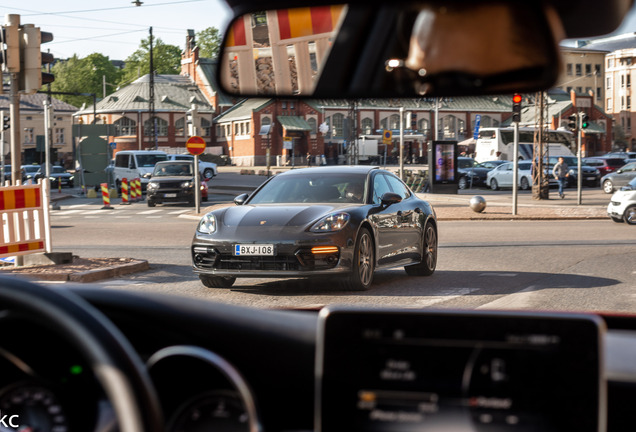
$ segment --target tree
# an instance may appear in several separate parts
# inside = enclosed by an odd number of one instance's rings
[[[91,93],[95,93],[98,98],[103,97],[103,86],[104,76],[107,83],[115,83],[119,81],[120,72],[118,68],[111,62],[109,58],[99,53],[94,53],[83,58],[79,58],[75,55],[67,60],[58,60],[51,69],[51,73],[55,74],[55,80],[51,85],[51,90],[55,92]],[[56,95],[56,98],[64,101],[78,107],[85,103],[92,104],[93,100],[92,96]],[[112,93],[116,89],[111,85],[106,87],[106,94]]]
[[[155,38],[153,41],[153,66],[156,74],[180,74],[181,49],[176,46],[163,43],[161,39]],[[119,83],[126,84],[136,79],[149,73],[150,59],[150,36],[142,40],[139,48],[125,60],[125,66],[122,72]]]
[[[199,48],[199,57],[204,58],[217,58],[222,40],[218,29],[214,27],[209,27],[196,33],[196,43]]]

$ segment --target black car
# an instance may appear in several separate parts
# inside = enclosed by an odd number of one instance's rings
[[[193,162],[187,161],[161,161],[156,164],[146,188],[147,200],[148,207],[154,207],[158,204],[165,203],[170,203],[185,202],[191,205],[195,204],[195,183]],[[200,182],[202,201],[207,201],[207,186],[204,182]]]
[[[420,199],[394,174],[376,167],[352,166],[310,168],[288,171],[271,178],[250,195],[244,194],[235,199],[235,205],[212,211],[202,218],[195,233],[191,249],[194,270],[204,285],[214,288],[230,287],[237,277],[288,277],[339,276],[346,289],[362,290],[370,287],[375,269],[404,266],[409,275],[431,275],[435,270],[437,258],[437,223],[434,211],[429,203]]]
[[[488,165],[481,164],[477,162],[472,158],[468,157],[458,157],[457,159],[459,180],[458,181],[458,185],[459,189],[467,189],[469,188],[486,186],[487,173],[494,168],[494,164],[488,161]]]
[[[51,187],[57,188],[59,186],[72,188],[74,185],[74,175],[65,170],[62,166],[51,166],[49,178]]]
[[[601,178],[600,172],[597,168],[586,165],[583,159],[581,163],[582,181],[582,185],[593,186],[598,186]],[[577,187],[578,181],[578,158],[571,156],[564,156],[563,158],[569,169],[567,180],[567,187]],[[548,175],[553,178],[553,169],[555,165],[560,157],[554,156],[548,158]]]

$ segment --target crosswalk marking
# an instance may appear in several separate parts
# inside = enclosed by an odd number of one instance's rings
[[[51,210],[51,217],[54,219],[68,219],[80,217],[90,219],[95,219],[105,217],[109,217],[119,219],[130,219],[134,217],[139,217],[155,219],[165,217],[175,217],[186,216],[186,214],[194,212],[194,208],[178,208],[170,207],[150,209],[140,206],[136,206],[116,207],[112,209],[102,209],[101,206],[81,204],[82,205],[71,205],[59,210]]]

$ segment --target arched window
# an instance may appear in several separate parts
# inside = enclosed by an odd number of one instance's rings
[[[383,130],[387,129],[388,121],[388,120],[389,119],[385,118],[380,121],[380,126]]]
[[[168,122],[158,117],[154,117],[149,119],[144,122],[144,136],[152,136],[153,130],[153,124],[156,119],[156,126],[157,136],[168,136]]]
[[[430,134],[430,123],[428,119],[420,119],[418,122],[418,132],[422,133],[424,136],[428,137]]]
[[[175,136],[185,136],[185,117],[181,117],[175,121]]]
[[[398,114],[394,114],[389,117],[389,129],[399,129],[400,127],[400,117]]]
[[[117,136],[123,136],[136,135],[137,131],[136,130],[136,121],[126,117],[122,117],[114,122],[115,127]]]
[[[271,123],[271,118],[269,117],[262,117],[261,122],[261,126],[270,125]]]
[[[441,127],[442,132],[445,139],[452,139],[456,138],[457,134],[457,118],[451,114],[440,119]]]
[[[311,129],[310,132],[312,134],[316,134],[317,132],[317,122],[315,118],[313,117],[311,117],[306,120]]]
[[[367,135],[372,133],[373,129],[373,120],[370,118],[363,118],[361,122],[362,133]]]
[[[339,113],[337,113],[332,116],[333,123],[332,128],[333,126],[333,131],[332,136],[337,137],[343,137],[344,135],[344,115]]]

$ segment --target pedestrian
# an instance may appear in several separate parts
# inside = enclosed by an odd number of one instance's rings
[[[308,166],[309,168],[312,164],[311,163],[311,154],[308,152],[306,156],[307,167]]]
[[[558,182],[558,190],[560,198],[563,199],[564,197],[564,188],[567,182],[567,177],[569,177],[569,167],[565,162],[563,157],[559,157],[557,164],[554,165],[552,173]]]

